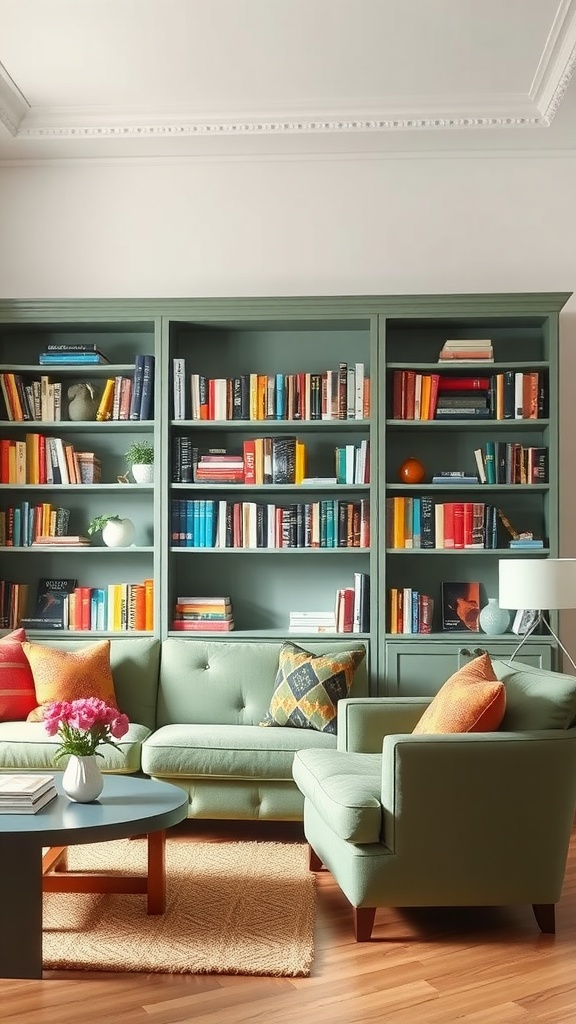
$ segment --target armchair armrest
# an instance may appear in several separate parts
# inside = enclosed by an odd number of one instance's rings
[[[383,833],[386,846],[409,860],[446,887],[446,893],[454,894],[456,878],[465,890],[471,879],[485,879],[493,903],[498,903],[502,889],[502,902],[514,902],[509,893],[516,890],[519,903],[525,899],[521,889],[527,879],[542,879],[541,900],[531,895],[530,902],[555,902],[561,889],[576,800],[576,729],[521,733],[505,733],[387,736],[383,743],[382,778]]]
[[[417,722],[430,702],[431,698],[372,698],[347,698],[338,702],[337,723],[337,750],[364,753],[381,753],[384,736],[411,732]]]

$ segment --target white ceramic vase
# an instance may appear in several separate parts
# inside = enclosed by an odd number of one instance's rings
[[[70,800],[82,803],[94,801],[101,794],[103,787],[103,778],[98,764],[96,755],[79,756],[71,755],[63,774],[62,785],[64,791]]]
[[[488,598],[488,604],[483,607],[479,614],[479,624],[483,632],[491,635],[502,634],[506,632],[510,624],[510,614],[508,610],[500,608],[496,598]]]
[[[131,471],[134,479],[137,484],[150,484],[153,482],[154,472],[154,468],[152,464],[132,464]]]
[[[105,545],[111,547],[128,547],[133,543],[135,535],[135,527],[133,522],[129,519],[125,518],[108,520],[102,531],[102,538]]]

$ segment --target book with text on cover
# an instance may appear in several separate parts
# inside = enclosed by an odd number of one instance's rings
[[[475,632],[479,631],[480,591],[479,583],[466,581],[454,582],[443,581],[441,585],[442,597],[442,630],[447,631],[458,631],[467,630]]]

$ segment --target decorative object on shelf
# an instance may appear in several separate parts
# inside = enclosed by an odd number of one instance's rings
[[[479,581],[448,582],[444,581],[441,583],[442,603],[442,630],[449,631],[469,630],[478,632],[479,600]]]
[[[501,607],[511,609],[538,609],[538,615],[511,656],[512,661],[529,636],[543,624],[576,670],[576,664],[555,632],[544,610],[576,609],[576,558],[538,558],[524,559],[512,558],[499,560],[499,602]]]
[[[401,483],[414,484],[419,484],[424,480],[426,473],[425,468],[421,462],[416,458],[410,457],[403,462],[398,471],[398,477]]]
[[[510,623],[510,615],[509,611],[499,606],[497,598],[493,597],[488,599],[488,603],[481,609],[479,616],[479,622],[482,632],[491,635],[503,634],[508,630]]]
[[[497,509],[497,513],[501,521],[513,540],[516,541],[533,541],[534,537],[533,532],[524,531],[522,532],[517,532],[514,528],[505,514],[499,509]],[[542,544],[538,546],[544,546]]]
[[[70,386],[67,391],[68,399],[70,399],[68,407],[68,416],[71,421],[91,421],[96,419],[96,413],[99,402],[99,397],[91,384],[86,382],[81,382]]]
[[[44,727],[49,736],[59,736],[60,744],[54,756],[55,763],[62,757],[68,755],[69,759],[62,780],[64,792],[75,802],[92,802],[102,793],[103,781],[96,758],[104,756],[96,749],[101,745],[108,744],[119,750],[121,749],[115,741],[125,735],[129,727],[128,717],[98,698],[92,697],[70,701],[55,701],[44,709]]]
[[[105,514],[94,518],[88,526],[87,531],[91,536],[100,531],[102,532],[102,539],[105,545],[109,547],[128,547],[133,544],[135,535],[135,524],[128,518],[123,518],[117,515],[111,515]]]
[[[125,455],[126,461],[130,465],[132,474],[137,484],[149,484],[153,482],[154,447],[149,441],[135,441],[129,447]]]

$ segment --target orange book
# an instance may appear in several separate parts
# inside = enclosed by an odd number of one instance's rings
[[[40,484],[39,447],[39,443],[40,435],[35,433],[27,433],[25,439],[26,443],[27,467],[27,483],[36,484]]]
[[[145,629],[148,631],[152,631],[154,627],[154,583],[153,579],[145,579],[143,583],[145,590]]]
[[[144,584],[135,584],[132,589],[133,593],[133,604],[134,612],[133,629],[139,631],[144,631],[146,628],[146,589]]]

